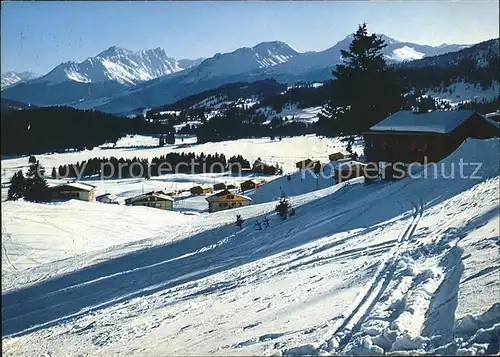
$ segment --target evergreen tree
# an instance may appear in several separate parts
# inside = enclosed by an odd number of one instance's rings
[[[278,214],[282,220],[286,220],[288,216],[288,212],[291,207],[291,206],[287,198],[283,195],[280,199],[278,204],[275,209],[275,210]]]
[[[56,180],[57,174],[55,167],[52,168],[51,176],[54,180],[55,178]]]
[[[16,200],[23,197],[26,189],[26,180],[24,176],[22,171],[20,170],[14,174],[10,181],[10,185],[7,196],[8,200]]]
[[[38,161],[31,164],[28,171],[27,175],[26,184],[26,189],[24,195],[25,199],[29,201],[38,202],[46,202],[50,200],[50,191],[46,181],[44,177],[45,169]]]
[[[374,34],[368,35],[366,23],[360,25],[352,40],[348,50],[341,50],[343,61],[332,73],[336,78],[332,83],[332,98],[321,114],[319,126],[325,135],[358,135],[383,119],[392,112],[399,109],[401,101],[401,92],[394,83],[390,76],[381,50],[387,46],[383,39]]]

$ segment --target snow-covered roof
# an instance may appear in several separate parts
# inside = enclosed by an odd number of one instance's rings
[[[224,190],[207,197],[206,196],[206,200],[209,202],[212,202],[217,200],[219,197],[224,196],[228,194],[232,194],[236,197],[239,197],[250,201],[252,200],[250,197],[239,194],[237,194],[228,190]]]
[[[57,185],[51,188],[53,189],[66,186],[80,190],[86,191],[90,191],[94,190],[96,186],[89,184],[78,182],[67,182],[69,183],[64,183]]]
[[[396,131],[417,132],[450,133],[461,124],[473,115],[475,111],[469,110],[460,110],[458,111],[434,111],[426,113],[415,113],[411,111],[400,111],[393,114],[385,119],[381,122],[371,127],[370,130],[375,131]]]
[[[201,185],[197,185],[192,187],[193,188],[200,187],[198,188],[207,189],[212,189],[212,186],[205,184]]]
[[[332,167],[337,170],[345,170],[355,166],[366,166],[366,164],[362,162],[354,160],[350,160],[349,159],[345,160],[340,160],[335,162],[331,162],[326,164]]]
[[[100,195],[96,196],[96,200],[97,199],[105,197],[108,197],[112,199],[116,198],[117,196],[111,193],[107,193]]]
[[[259,184],[261,182],[255,179],[249,179],[241,183],[249,183],[251,182],[255,184]]]
[[[131,203],[139,201],[144,199],[148,197],[155,197],[163,200],[170,201],[174,201],[174,199],[172,197],[160,192],[148,192],[150,193],[143,194],[127,199],[128,202]]]

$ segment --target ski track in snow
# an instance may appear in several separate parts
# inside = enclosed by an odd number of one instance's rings
[[[483,163],[481,180],[459,179],[410,179],[366,185],[359,179],[311,192],[319,184],[307,176],[301,181],[295,174],[289,183],[285,177],[277,178],[249,194],[256,198],[253,205],[229,211],[188,215],[145,208],[70,201],[64,204],[42,205],[23,202],[3,202],[2,238],[4,242],[2,328],[3,354],[9,356],[40,354],[53,355],[178,355],[279,354],[283,355],[378,354],[494,354],[499,352],[495,336],[500,335],[500,305],[494,296],[500,294],[498,247],[500,243],[498,201],[499,188],[498,140],[469,140],[444,162],[454,162],[460,158]],[[297,214],[282,222],[273,211],[282,187],[295,195],[289,198]],[[268,216],[270,226],[259,232],[253,228],[254,222]],[[234,224],[234,215],[243,214],[245,222],[241,231]],[[131,183],[109,182],[122,189]],[[53,236],[54,242],[42,236],[45,231]]]

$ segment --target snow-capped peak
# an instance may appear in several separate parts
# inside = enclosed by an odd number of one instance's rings
[[[97,55],[96,57],[106,58],[116,56],[121,56],[119,55],[126,56],[133,55],[134,53],[135,52],[120,47],[114,46],[112,46]]]
[[[163,49],[159,48],[134,52],[127,49],[115,46],[111,46],[94,57],[90,57],[80,63],[72,61],[63,63],[44,76],[39,80],[45,82],[58,83],[66,81],[74,81],[84,83],[95,83],[113,81],[126,85],[132,85],[183,70],[174,58],[168,56]]]
[[[286,62],[299,54],[297,51],[284,42],[279,41],[261,42],[253,47],[243,47],[229,53],[218,53],[202,62],[198,67],[193,70],[185,82],[195,82],[208,79],[214,77],[233,75],[250,72],[256,70],[275,66]]]
[[[406,46],[407,45],[404,46],[393,50],[391,54],[387,54],[386,56],[389,60],[393,60],[399,62],[403,61],[407,61],[421,59],[425,57],[425,53],[419,52],[412,47]]]
[[[7,71],[9,72],[2,73],[1,84],[1,88],[4,89],[18,83],[33,79],[39,77],[40,75],[36,73],[28,71],[21,72]]]

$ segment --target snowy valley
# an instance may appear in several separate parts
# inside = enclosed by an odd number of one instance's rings
[[[2,75],[2,137],[1,176],[2,240],[2,356],[189,356],[482,355],[500,355],[500,116],[498,38],[479,42],[480,37],[439,34],[441,40],[477,39],[476,44],[423,45],[369,32],[366,22],[347,38],[341,24],[313,35],[343,38],[326,50],[301,52],[283,41],[268,41],[274,30],[256,11],[237,10],[252,19],[231,24],[225,3],[202,3],[207,12],[182,11],[200,4],[154,4],[173,12],[139,11],[140,3],[131,3],[130,23],[124,13],[99,13],[113,31],[102,31],[102,41],[136,47],[160,41],[191,51],[192,59],[170,57],[162,48],[137,51],[95,42],[91,57],[61,63],[44,75],[10,72]],[[295,23],[286,11],[273,14],[273,23],[285,36],[291,23],[305,33],[311,25]],[[410,26],[405,10],[397,16],[406,31],[423,31],[422,24]],[[43,45],[59,47],[62,40],[55,36]],[[242,33],[263,25],[265,35],[253,30],[251,39]],[[223,40],[227,28],[239,43]],[[203,59],[206,50],[222,52]],[[81,12],[86,21],[97,14]],[[207,37],[199,36],[204,23]]]
[[[38,353],[53,355],[141,355],[145,354],[298,355],[412,353],[427,354],[499,353],[495,340],[500,328],[499,233],[499,139],[468,140],[436,169],[449,178],[460,160],[482,163],[478,172],[471,166],[465,168],[466,178],[434,179],[432,168],[425,177],[367,184],[360,178],[333,185],[328,178],[318,184],[311,174],[293,171],[293,162],[307,155],[325,161],[329,151],[345,151],[344,142],[310,137],[285,139],[281,142],[239,141],[199,146],[199,150],[238,151],[249,157],[263,156],[286,163],[291,179],[285,176],[269,177],[264,185],[247,194],[255,200],[251,206],[215,213],[205,212],[204,197],[180,198],[173,211],[71,200],[64,203],[40,204],[21,201],[2,202],[3,355],[14,356]],[[195,175],[167,175],[145,182],[129,179],[94,182],[98,191],[133,196],[145,186],[161,188],[227,180],[232,177]],[[274,213],[276,200],[284,190],[298,213],[283,222]],[[82,153],[38,156],[47,167],[71,161],[70,155],[81,157]],[[27,165],[27,157],[2,160],[3,169],[14,170]],[[135,143],[129,140],[116,149],[131,155],[148,155],[148,149],[126,149]],[[270,226],[258,231],[254,224],[267,216]],[[234,215],[239,214],[246,220],[241,230],[234,225]]]

